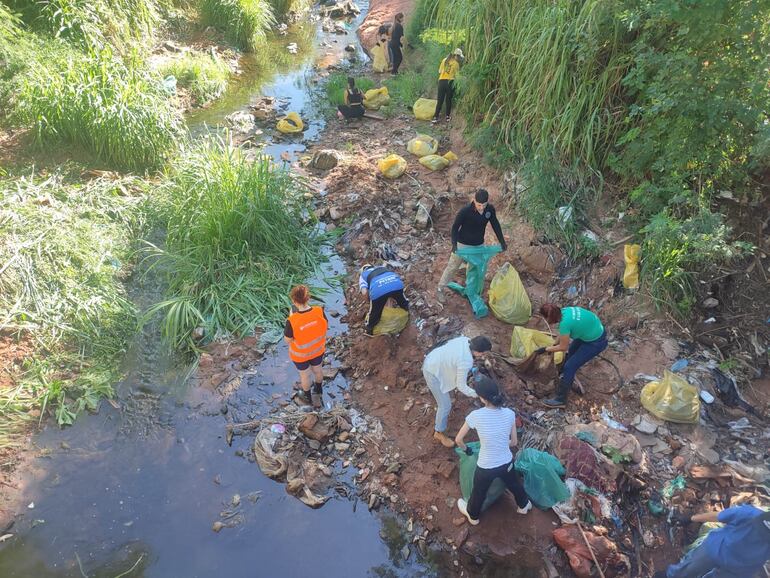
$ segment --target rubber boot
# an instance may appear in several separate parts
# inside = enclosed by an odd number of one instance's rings
[[[323,382],[320,383],[314,382],[312,389],[312,401],[313,407],[317,409],[321,407],[323,403]]]
[[[557,408],[566,406],[567,399],[571,384],[567,383],[563,378],[560,378],[559,385],[555,397],[551,399],[544,401],[545,405],[552,408]]]

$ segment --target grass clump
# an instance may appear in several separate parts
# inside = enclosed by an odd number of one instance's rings
[[[223,31],[230,42],[239,48],[249,51],[254,51],[260,41],[264,40],[265,34],[275,23],[272,5],[268,0],[201,0],[200,9],[204,24],[213,26]]]
[[[181,116],[173,107],[157,81],[141,68],[126,65],[107,51],[83,56],[71,54],[66,57],[29,67],[20,81],[17,116],[20,121],[34,123],[38,144],[53,145],[63,141],[80,146],[115,168],[130,170],[152,170],[161,166],[169,153],[173,152],[182,129]]]
[[[193,331],[200,326],[209,340],[227,334],[243,335],[259,327],[275,327],[285,319],[289,304],[288,293],[292,285],[304,281],[316,271],[321,242],[315,233],[303,194],[304,184],[288,171],[275,165],[269,157],[260,157],[253,161],[246,159],[238,149],[216,140],[203,143],[180,158],[171,169],[168,183],[160,197],[160,211],[167,225],[166,248],[151,247],[151,252],[169,276],[168,298],[152,307],[147,314],[148,318],[158,312],[163,314],[162,330],[165,339],[176,348],[194,348]]]
[[[136,233],[141,196],[135,194],[135,181],[129,178],[118,180],[98,179],[83,185],[68,185],[59,174],[43,179],[34,176],[0,181],[0,307],[0,331],[30,346],[35,353],[24,361],[24,374],[15,388],[0,388],[0,416],[17,426],[30,417],[30,410],[52,408],[59,424],[70,424],[83,409],[96,409],[100,397],[112,395],[111,384],[118,380],[120,362],[136,326],[135,310],[125,294],[121,279],[126,274],[133,248],[131,242]]]
[[[176,58],[163,64],[160,71],[163,76],[173,75],[176,79],[179,86],[187,89],[195,104],[201,106],[218,98],[225,92],[230,74],[230,68],[222,59],[215,55],[198,53],[188,53],[180,58]]]
[[[325,82],[324,87],[327,97],[327,101],[335,111],[338,105],[344,104],[344,94],[347,89],[348,85],[347,81],[348,75],[342,72],[337,72],[330,75]],[[376,87],[376,83],[371,79],[367,77],[355,77],[356,85],[358,89],[365,93],[366,91]]]

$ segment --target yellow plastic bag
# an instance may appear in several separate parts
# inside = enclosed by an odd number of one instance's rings
[[[417,134],[417,136],[409,141],[407,145],[407,151],[420,158],[430,155],[433,155],[437,152],[439,144],[437,140],[429,135]]]
[[[624,253],[625,269],[623,277],[623,284],[626,289],[637,289],[639,286],[639,264],[641,248],[639,244],[626,244],[624,247]]]
[[[447,167],[451,164],[449,160],[442,156],[434,154],[424,156],[418,160],[420,164],[433,171],[441,170]]]
[[[413,111],[417,120],[432,120],[437,104],[437,100],[421,98],[413,104]]]
[[[393,179],[400,177],[406,170],[408,162],[400,156],[395,154],[391,154],[379,160],[377,165],[379,170],[386,178]]]
[[[373,335],[392,334],[398,334],[407,326],[409,318],[408,312],[399,307],[384,307],[382,314],[381,319],[373,329]]]
[[[449,151],[443,155],[443,157],[452,163],[458,160],[459,157],[454,153],[451,151]]]
[[[383,106],[390,104],[390,98],[387,87],[383,87],[374,89],[367,90],[364,95],[363,103],[365,108],[371,110],[378,110]]]
[[[518,273],[510,263],[505,263],[496,272],[491,282],[488,294],[489,306],[495,316],[504,322],[515,325],[524,325],[531,316],[531,303]]]
[[[289,134],[302,132],[304,129],[304,124],[299,115],[295,112],[289,112],[286,116],[280,119],[277,124],[277,129],[283,133]]]
[[[699,392],[697,387],[690,384],[683,378],[666,370],[661,382],[654,381],[647,384],[641,391],[641,403],[652,414],[662,419],[677,423],[695,423],[699,422],[700,406]]]
[[[546,347],[554,345],[556,339],[545,333],[537,330],[519,326],[515,326],[513,329],[510,352],[512,357],[516,359],[523,359],[527,357],[540,347]],[[554,363],[558,365],[564,360],[564,352],[558,352],[553,355]]]

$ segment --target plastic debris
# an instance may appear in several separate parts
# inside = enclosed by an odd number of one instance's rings
[[[628,432],[628,428],[619,422],[613,419],[609,414],[603,406],[601,414],[602,419],[606,425],[614,429],[624,432]]]
[[[678,359],[671,367],[671,371],[678,372],[688,367],[689,363],[690,362],[686,359]]]
[[[377,164],[379,170],[387,179],[395,179],[403,175],[407,167],[407,161],[400,156],[395,154],[391,154],[379,160]]]
[[[659,418],[677,423],[698,423],[700,411],[700,401],[697,388],[689,383],[683,378],[665,370],[663,380],[651,382],[644,386],[641,393],[641,403],[646,409]]]
[[[570,496],[569,490],[561,478],[565,473],[565,469],[558,459],[549,453],[530,448],[526,448],[518,453],[515,463],[516,470],[524,475],[524,486],[528,496],[535,505],[542,509],[548,509],[560,502],[567,500]]]
[[[363,103],[365,108],[369,110],[378,110],[383,106],[390,104],[390,98],[387,87],[383,87],[367,90],[364,95]]]
[[[382,312],[381,319],[373,329],[373,335],[398,334],[408,325],[409,319],[409,313],[405,310],[399,307],[385,307]]]
[[[270,431],[276,434],[281,434],[285,433],[286,429],[285,425],[280,423],[277,423],[272,425],[271,424]]]
[[[701,400],[708,404],[712,404],[715,400],[714,396],[709,393],[708,391],[702,390],[701,390],[699,394]]]
[[[301,133],[304,129],[304,124],[299,115],[295,112],[290,112],[277,122],[277,129],[283,133],[288,134]]]
[[[437,140],[431,136],[422,134],[418,134],[407,143],[407,151],[420,158],[430,155],[435,155],[438,150],[439,144]]]
[[[472,455],[468,455],[457,447],[455,448],[455,452],[460,461],[459,466],[459,477],[462,495],[466,501],[469,499],[473,488],[473,480],[480,449],[480,442],[470,442],[465,445],[472,449]],[[498,478],[494,480],[489,489],[482,505],[482,511],[484,511],[497,501],[505,491],[506,487],[504,482]]]
[[[624,246],[624,254],[625,268],[623,278],[623,286],[627,289],[638,289],[639,285],[639,264],[641,249],[640,245],[636,244],[628,244]]]
[[[437,104],[437,100],[421,98],[413,104],[413,112],[417,120],[432,120]]]
[[[686,480],[681,474],[667,482],[662,491],[663,498],[669,499],[678,491],[683,490],[686,486]]]

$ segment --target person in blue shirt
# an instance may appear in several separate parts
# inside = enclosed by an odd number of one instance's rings
[[[665,572],[656,572],[654,578],[754,578],[770,558],[770,513],[750,505],[743,505],[726,509],[718,513],[714,512],[692,515],[680,515],[680,522],[719,522],[725,525],[711,531],[700,545],[690,551],[677,563],[669,566]]]
[[[394,299],[398,306],[408,312],[409,303],[404,294],[404,284],[400,277],[394,272],[383,266],[377,267],[367,264],[361,268],[359,280],[359,288],[362,294],[370,299],[370,307],[366,322],[365,333],[371,336],[374,328],[381,319],[382,313],[388,299]]]

